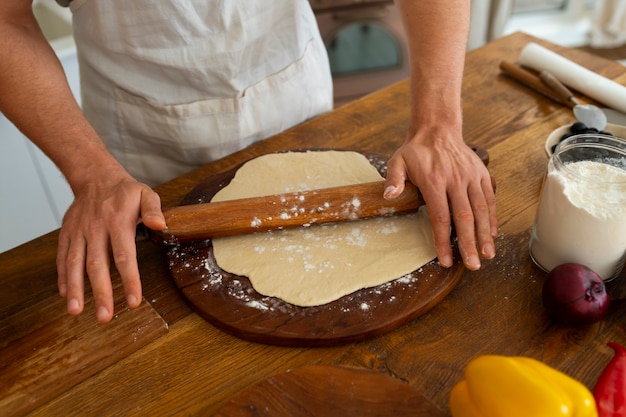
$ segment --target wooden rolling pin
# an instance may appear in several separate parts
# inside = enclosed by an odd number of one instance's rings
[[[392,200],[383,199],[384,180],[374,182],[321,189],[225,201],[180,206],[163,210],[167,226],[163,232],[148,231],[149,238],[158,243],[175,244],[183,242],[204,240],[211,238],[222,237],[336,222],[402,214],[417,211],[424,202],[416,187],[407,181],[403,194]],[[488,153],[484,148],[471,147],[486,165],[490,162]],[[495,182],[492,177],[492,184],[495,190]]]
[[[168,244],[283,229],[335,222],[345,221],[400,214],[417,211],[424,202],[416,187],[410,183],[406,184],[404,192],[395,200],[386,200],[382,197],[384,190],[384,180],[374,182],[321,189],[217,202],[180,206],[164,210],[167,227],[163,232],[153,232],[152,240],[159,235],[163,242]]]
[[[545,82],[541,80],[540,76],[515,64],[505,61],[501,61],[499,66],[502,71],[514,79],[531,88],[549,98],[557,102],[572,108],[576,105],[572,101],[565,99],[552,88],[548,86]]]

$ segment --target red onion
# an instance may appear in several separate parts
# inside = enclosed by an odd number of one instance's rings
[[[558,266],[551,271],[544,283],[542,297],[547,312],[554,320],[567,325],[584,325],[593,323],[602,319],[608,310],[609,298],[603,281],[594,271],[583,265],[572,263],[567,263]]]

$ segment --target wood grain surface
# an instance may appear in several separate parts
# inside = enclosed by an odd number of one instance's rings
[[[7,417],[21,415],[35,408],[140,348],[167,332],[167,325],[158,313],[144,300],[138,308],[132,311],[124,306],[123,290],[118,285],[115,289],[117,312],[111,323],[106,325],[97,324],[93,316],[69,316],[65,311],[65,300],[59,296],[54,300],[46,300],[33,303],[2,317],[0,324],[0,414]],[[88,300],[85,307],[93,309],[93,300]]]
[[[138,255],[145,299],[169,325],[168,332],[75,385],[50,394],[27,415],[32,416],[78,416],[213,415],[239,393],[272,376],[310,365],[350,366],[389,374],[415,389],[447,415],[450,390],[462,378],[465,365],[480,354],[524,355],[538,359],[592,387],[612,355],[608,340],[626,345],[626,273],[608,285],[612,300],[608,315],[600,322],[584,328],[561,327],[547,318],[541,304],[541,288],[546,274],[534,266],[528,255],[528,239],[547,162],[543,143],[553,129],[574,122],[572,111],[502,74],[498,64],[503,60],[516,62],[522,48],[532,40],[606,77],[626,85],[626,69],[619,64],[579,51],[558,46],[518,32],[467,54],[463,89],[464,131],[465,141],[488,148],[490,156],[489,170],[498,182],[497,203],[500,222],[496,258],[484,262],[480,271],[464,271],[457,285],[441,302],[419,318],[378,337],[337,346],[309,348],[276,346],[249,342],[223,332],[192,312],[170,274],[164,250],[148,241],[138,243]],[[164,207],[176,206],[196,185],[253,157],[269,153],[302,148],[352,148],[389,155],[404,141],[409,119],[409,82],[402,81],[192,172],[158,187]],[[65,309],[57,304],[55,259],[57,233],[55,232],[0,255],[0,309],[0,343],[13,333],[25,335],[51,324]],[[37,321],[19,322],[17,313],[34,305]],[[81,318],[94,324],[93,332],[107,332],[108,326],[96,326],[93,308],[89,307]],[[27,337],[11,342],[13,351],[33,349]],[[103,340],[98,349],[115,349],[115,340]],[[139,319],[139,310],[129,310],[125,320]],[[41,342],[41,348],[55,345],[59,336]],[[63,337],[77,336],[70,326]],[[30,372],[46,372],[41,363]],[[66,376],[60,373],[56,381],[60,384]],[[113,270],[114,282],[119,282],[119,275]]]
[[[325,366],[306,366],[273,376],[256,384],[237,395],[216,413],[214,417],[327,417],[331,416],[352,417],[388,417],[392,416],[415,417],[446,417],[443,413],[415,389],[397,379],[383,373],[364,370],[360,368]]]
[[[219,328],[236,336],[251,341],[270,344],[293,346],[327,346],[347,343],[378,336],[396,328],[425,313],[443,299],[459,280],[464,268],[457,252],[454,267],[445,270],[433,260],[418,270],[385,284],[363,289],[321,306],[299,307],[274,297],[263,296],[256,291],[248,278],[232,274],[220,268],[214,256],[212,243],[209,239],[204,241],[186,242],[171,247],[167,253],[172,274],[179,288],[198,314]],[[207,202],[235,176],[237,168],[209,179],[192,190],[181,202],[182,206],[186,204]],[[387,156],[366,152],[366,157],[381,175],[385,175]]]

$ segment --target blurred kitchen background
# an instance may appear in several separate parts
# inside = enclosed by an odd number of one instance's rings
[[[322,35],[326,43],[334,77],[336,105],[341,105],[406,77],[408,73],[406,42],[399,16],[391,0],[310,0],[316,14]],[[474,49],[493,39],[517,31],[522,31],[568,47],[583,48],[599,55],[626,63],[626,0],[473,0],[471,30],[468,49]],[[61,226],[62,216],[72,200],[72,192],[55,166],[0,114],[0,193],[3,197],[0,201],[0,253]],[[80,102],[80,96],[75,46],[72,37],[70,10],[57,6],[53,0],[34,0],[33,7],[44,33],[51,43],[66,71],[72,90]]]

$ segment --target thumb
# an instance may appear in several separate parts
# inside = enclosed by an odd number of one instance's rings
[[[383,197],[388,200],[396,199],[404,190],[405,184],[407,178],[405,169],[403,164],[392,158],[389,160],[387,168],[387,176],[385,181],[385,185]]]
[[[151,229],[160,231],[166,228],[165,218],[161,209],[161,203],[159,195],[153,191],[142,192],[141,201],[141,219],[145,226]]]

